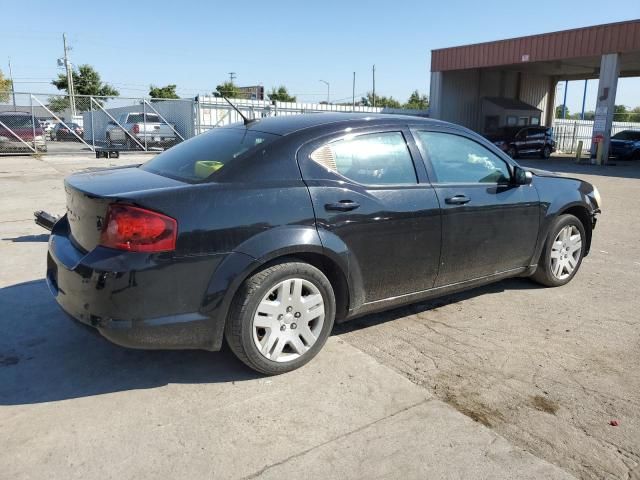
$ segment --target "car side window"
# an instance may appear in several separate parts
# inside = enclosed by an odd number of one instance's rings
[[[368,185],[386,185],[417,184],[417,178],[412,159],[402,132],[383,132],[379,133],[357,135],[349,135],[340,139],[330,142],[315,150],[309,155],[312,160],[335,172],[357,183]]]
[[[438,132],[416,131],[419,148],[425,160],[430,162],[437,177],[437,183],[510,183],[510,170],[505,162],[485,147],[470,139],[459,135]]]

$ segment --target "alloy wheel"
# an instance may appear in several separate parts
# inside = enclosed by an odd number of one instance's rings
[[[280,282],[267,292],[259,304],[254,315],[252,329],[253,340],[256,347],[262,356],[272,361],[281,362],[288,362],[296,359],[305,354],[316,342],[321,333],[325,318],[325,302],[320,290],[310,281],[299,278],[291,278]]]
[[[551,259],[551,272],[558,280],[563,280],[569,277],[577,267],[582,253],[582,240],[581,233],[575,225],[567,225],[559,231],[552,245],[550,257]]]

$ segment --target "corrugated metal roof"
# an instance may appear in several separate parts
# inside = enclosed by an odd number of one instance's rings
[[[640,19],[624,22],[614,23],[536,35],[434,50],[431,56],[431,72],[496,66],[597,56],[609,53],[622,53],[640,50]]]

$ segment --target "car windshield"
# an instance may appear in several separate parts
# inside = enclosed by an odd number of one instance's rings
[[[32,127],[31,116],[25,115],[0,115],[0,122],[4,123],[7,127],[12,128],[23,128]]]
[[[634,141],[640,141],[640,131],[637,131],[628,130],[617,133],[611,138],[613,139],[619,140]]]
[[[127,123],[145,123],[144,117],[145,115],[142,113],[138,113],[136,114],[129,114]],[[158,115],[154,114],[146,114],[146,119],[146,123],[164,123]]]
[[[143,170],[171,178],[191,183],[195,183],[214,178],[216,173],[233,160],[241,156],[269,143],[279,136],[245,129],[221,128],[216,128],[173,147],[141,166]]]

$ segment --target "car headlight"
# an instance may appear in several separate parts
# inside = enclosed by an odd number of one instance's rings
[[[602,201],[600,193],[597,187],[593,186],[593,196],[599,208],[602,208]]]

